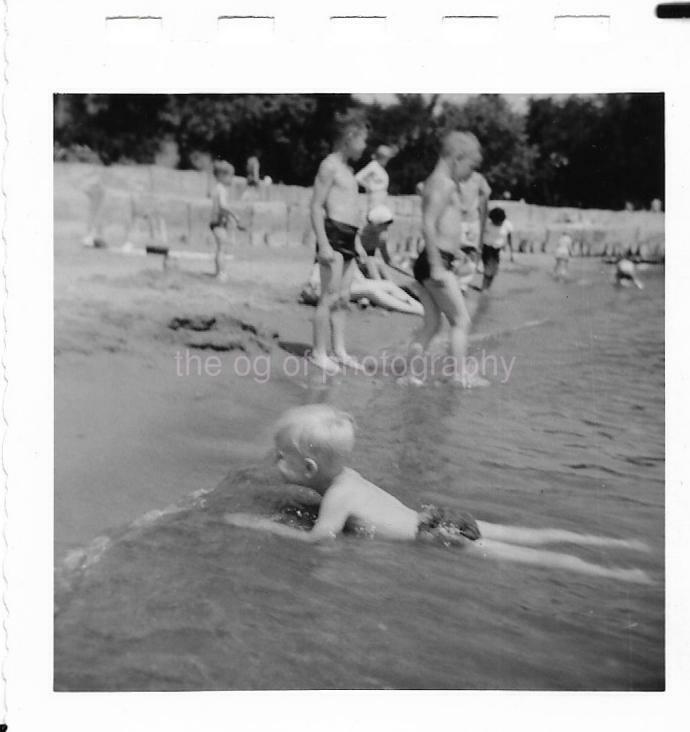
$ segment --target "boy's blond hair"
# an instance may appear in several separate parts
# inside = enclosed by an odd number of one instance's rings
[[[453,130],[446,133],[442,138],[439,153],[442,158],[468,158],[480,164],[482,157],[481,146],[477,138],[473,133],[464,131]]]
[[[216,160],[213,164],[213,173],[214,177],[219,178],[225,175],[230,177],[234,176],[235,171],[234,166],[230,163],[224,160]]]
[[[327,405],[307,405],[289,410],[278,420],[275,430],[276,439],[283,439],[294,447],[301,456],[313,459],[319,466],[330,470],[343,467],[351,455],[354,445],[354,421],[350,415]]]

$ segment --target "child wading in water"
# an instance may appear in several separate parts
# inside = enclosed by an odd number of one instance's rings
[[[233,226],[240,230],[244,230],[237,217],[230,209],[230,196],[229,187],[232,183],[234,176],[234,167],[227,161],[219,160],[214,163],[213,172],[216,182],[211,192],[212,202],[211,220],[209,227],[213,235],[215,244],[215,252],[214,261],[216,278],[222,282],[227,281],[227,274],[224,263],[226,257],[228,245],[234,243],[234,233]]]
[[[481,256],[484,268],[482,290],[489,290],[498,270],[499,266],[501,249],[507,245],[510,251],[510,261],[514,261],[512,241],[512,235],[513,227],[511,223],[506,217],[505,211],[499,207],[491,209],[488,215],[488,220],[484,228]]]
[[[356,266],[354,259],[365,260],[366,256],[358,236],[358,227],[360,218],[357,181],[350,163],[360,158],[366,146],[367,128],[363,118],[351,113],[337,120],[333,152],[322,161],[315,180],[311,208],[311,218],[317,241],[317,257],[320,267],[320,282],[321,292],[314,319],[314,347],[309,360],[328,374],[339,373],[340,365],[358,370],[359,364],[346,352],[345,341],[346,314],[349,307],[350,287]],[[331,343],[333,358],[328,354]]]
[[[530,548],[534,546],[554,542],[584,545],[644,549],[641,543],[580,534],[557,530],[537,530],[478,522],[470,515],[433,506],[423,506],[419,512],[405,505],[392,495],[367,480],[348,466],[354,446],[354,424],[350,416],[327,405],[309,405],[289,410],[278,422],[275,433],[275,457],[278,470],[285,481],[312,489],[321,497],[318,517],[312,529],[305,531],[263,517],[245,514],[226,514],[225,521],[233,526],[264,530],[283,536],[309,542],[333,539],[347,527],[371,537],[403,541],[424,540],[467,547],[493,557],[629,581],[645,582],[649,579],[642,570],[604,567],[586,562],[574,556]]]
[[[465,226],[463,205],[457,184],[469,179],[482,158],[479,143],[473,133],[454,131],[447,134],[442,140],[439,159],[434,170],[423,187],[422,224],[425,245],[414,265],[414,277],[421,286],[417,290],[424,309],[424,324],[421,331],[415,335],[411,350],[426,352],[433,338],[442,331],[442,314],[448,319],[450,326],[450,355],[454,360],[453,381],[467,387],[489,384],[486,380],[476,376],[471,380],[465,372],[464,363],[470,324],[470,317],[454,271],[457,259],[463,256],[461,250]]]

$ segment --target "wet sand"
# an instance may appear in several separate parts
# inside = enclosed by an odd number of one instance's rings
[[[229,268],[230,280],[222,285],[209,276],[211,261],[182,261],[177,268],[164,272],[161,257],[128,256],[80,247],[77,233],[64,227],[55,236],[55,561],[110,528],[122,525],[151,510],[161,509],[194,491],[215,487],[231,469],[267,450],[270,423],[306,384],[284,377],[278,365],[288,353],[278,342],[295,353],[310,343],[313,308],[297,304],[297,296],[308,275],[313,255],[307,248],[246,248],[237,250]],[[405,340],[419,319],[372,308],[362,311],[354,307],[347,332],[354,354],[374,353],[384,344]],[[217,316],[218,324],[208,332],[168,328],[173,317]],[[272,375],[240,376],[248,360],[269,355],[272,362]],[[187,349],[188,342],[205,343],[228,351]]]

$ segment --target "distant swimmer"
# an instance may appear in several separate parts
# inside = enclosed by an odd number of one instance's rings
[[[644,289],[644,286],[637,276],[636,269],[634,262],[627,258],[622,258],[617,262],[614,277],[614,284],[624,287],[628,287],[632,284],[639,289]]]
[[[320,497],[318,516],[311,530],[296,528],[266,517],[241,513],[225,514],[225,522],[236,527],[267,531],[279,536],[311,543],[333,540],[347,529],[357,534],[384,540],[434,542],[447,547],[463,547],[482,556],[632,582],[648,583],[649,579],[642,570],[600,566],[571,555],[532,548],[550,543],[570,543],[589,546],[645,549],[640,543],[550,529],[544,530],[505,526],[476,521],[470,513],[432,505],[422,505],[416,510],[405,505],[393,495],[369,481],[349,466],[355,442],[354,421],[350,415],[325,404],[314,404],[290,409],[277,423],[274,434],[276,467],[285,482],[309,488]]]
[[[479,142],[472,133],[452,131],[443,138],[436,167],[424,185],[422,207],[422,226],[425,244],[414,265],[414,276],[419,284],[416,291],[424,308],[424,324],[420,332],[414,335],[411,351],[427,352],[432,339],[442,331],[442,315],[445,315],[450,325],[450,355],[454,362],[453,381],[466,387],[485,385],[489,383],[480,377],[470,378],[465,371],[465,358],[470,322],[470,316],[454,270],[458,259],[463,257],[461,249],[463,238],[463,203],[459,191],[459,183],[468,180],[482,159]]]
[[[569,279],[568,265],[573,249],[573,241],[571,236],[567,232],[563,232],[558,240],[555,252],[555,258],[556,260],[553,274],[556,280],[565,280]]]

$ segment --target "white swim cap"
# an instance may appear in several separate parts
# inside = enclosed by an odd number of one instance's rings
[[[367,215],[367,220],[372,224],[376,225],[392,223],[394,219],[393,214],[387,206],[381,204],[372,208]]]

